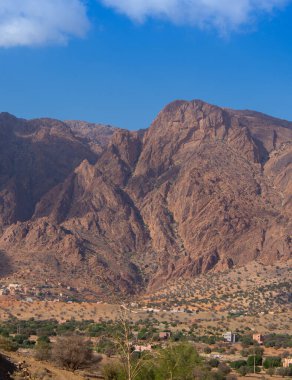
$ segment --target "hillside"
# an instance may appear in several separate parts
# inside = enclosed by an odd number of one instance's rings
[[[291,257],[292,123],[250,111],[237,111],[216,107],[200,101],[176,101],[167,106],[158,116],[148,130],[133,132],[79,122],[61,122],[49,119],[27,121],[2,113],[0,119],[1,168],[0,173],[0,238],[2,282],[18,282],[29,287],[44,285],[57,290],[60,279],[75,293],[88,297],[135,293],[147,290],[152,291],[176,279],[189,279],[210,271],[221,272],[256,260],[266,264],[286,261]]]

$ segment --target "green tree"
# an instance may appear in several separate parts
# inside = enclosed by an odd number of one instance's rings
[[[170,345],[167,349],[161,350],[158,354],[156,369],[156,380],[192,380],[194,370],[202,364],[202,360],[192,345],[188,343],[181,343],[176,345],[174,344]]]
[[[256,355],[252,355],[248,357],[247,361],[247,365],[251,367],[256,366],[261,366],[262,364],[262,356]]]

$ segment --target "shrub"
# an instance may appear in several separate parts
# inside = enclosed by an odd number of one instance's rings
[[[72,370],[76,370],[87,364],[91,363],[93,359],[91,346],[90,342],[79,336],[73,335],[74,336],[63,337],[59,337],[56,342],[53,346],[52,351],[52,357],[55,362],[60,366]]]
[[[247,366],[240,366],[242,367],[238,368],[237,372],[238,370],[238,373],[242,376],[246,376],[249,372],[250,374],[250,368]]]
[[[240,340],[243,346],[247,347],[254,344],[254,342],[251,335],[246,335],[242,336]]]
[[[34,353],[34,357],[38,360],[42,361],[49,360],[51,357],[51,344],[48,342],[44,340],[40,339],[39,338],[35,347]]]
[[[102,338],[98,343],[97,347],[97,352],[102,353],[108,356],[109,357],[113,356],[117,351],[117,349],[115,343],[111,340],[107,338]]]
[[[0,350],[7,351],[17,351],[18,347],[18,345],[10,339],[6,337],[0,336]]]
[[[280,367],[282,365],[282,361],[280,357],[268,357],[264,360],[263,365],[263,367],[266,369],[273,367],[273,368],[278,367]]]
[[[247,361],[243,360],[238,360],[230,363],[231,368],[238,369],[242,367],[247,365]]]
[[[216,368],[219,366],[220,362],[218,359],[214,358],[213,358],[211,359],[210,359],[208,363],[211,367]]]
[[[220,363],[218,367],[218,370],[225,375],[229,374],[231,371],[230,367],[228,365],[224,363]]]
[[[271,376],[273,376],[275,374],[275,370],[272,366],[270,369],[269,367],[266,371],[267,374]]]
[[[281,367],[276,369],[276,374],[283,377],[287,376],[291,377],[292,375],[292,367],[284,368],[285,367]]]
[[[121,364],[117,362],[112,362],[114,363],[109,363],[103,366],[102,372],[102,376],[103,374],[105,380],[122,380],[126,379],[126,375],[123,368]]]

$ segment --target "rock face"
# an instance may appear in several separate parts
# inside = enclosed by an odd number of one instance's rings
[[[75,135],[80,138],[84,140],[90,147],[92,151],[99,154],[108,143],[111,137],[117,129],[109,125],[106,125],[73,120],[64,121],[67,126],[68,125]]]
[[[157,288],[170,279],[181,277],[189,278],[211,270],[220,271],[255,260],[268,263],[289,258],[291,254],[292,170],[292,123],[273,118],[256,112],[224,109],[198,101],[176,101],[167,106],[159,115],[148,130],[133,132],[79,122],[62,122],[46,119],[27,121],[5,114],[0,115],[0,232],[1,263],[9,262],[9,271],[15,278],[24,279],[27,275],[23,268],[28,268],[31,281],[41,283],[44,272],[51,283],[62,277],[70,284],[99,294],[128,293]]]

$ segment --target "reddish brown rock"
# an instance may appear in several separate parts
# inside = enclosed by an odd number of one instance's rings
[[[0,119],[0,134],[7,143],[3,144],[0,178],[0,221],[2,228],[0,247],[9,259],[16,277],[21,266],[34,266],[42,271],[47,265],[53,278],[61,276],[99,293],[108,294],[113,291],[136,292],[147,288],[156,288],[173,278],[188,278],[211,270],[219,271],[254,260],[270,262],[287,259],[291,254],[291,199],[292,123],[273,118],[256,112],[224,109],[198,101],[175,101],[165,108],[147,131],[133,132],[95,127],[71,122],[63,123],[46,119],[27,122],[4,114]],[[36,274],[35,281],[41,281]]]

